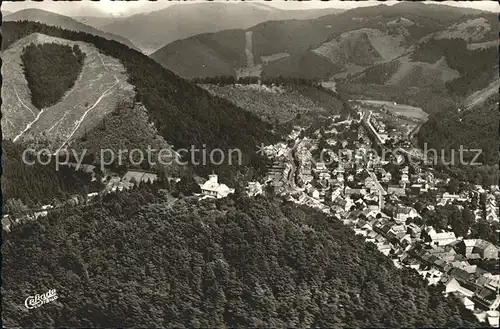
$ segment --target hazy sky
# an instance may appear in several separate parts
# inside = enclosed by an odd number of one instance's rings
[[[9,11],[15,11],[27,8],[37,8],[55,12],[65,15],[74,16],[105,16],[109,15],[120,16],[126,16],[144,12],[162,9],[174,4],[183,2],[161,0],[155,1],[140,0],[132,1],[117,1],[105,0],[97,1],[83,0],[81,1],[49,1],[37,2],[33,1],[13,2],[2,2],[1,9]],[[373,6],[382,3],[378,1],[317,1],[313,0],[309,1],[293,1],[275,0],[264,2],[268,5],[283,9],[295,9],[330,8],[336,8],[349,9],[364,6]],[[498,1],[445,1],[439,3],[461,7],[467,7],[496,12],[498,12]],[[397,3],[397,1],[386,1],[385,4],[390,5]],[[259,0],[251,0],[251,2],[262,2]]]

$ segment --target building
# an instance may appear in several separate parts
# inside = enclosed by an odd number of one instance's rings
[[[410,183],[409,177],[408,174],[402,174],[401,176],[400,185],[402,185],[402,186]]]
[[[122,181],[125,182],[140,184],[141,183],[152,183],[158,180],[158,174],[153,172],[142,171],[136,170],[130,170],[123,176]]]
[[[394,214],[395,220],[401,222],[406,222],[409,218],[413,218],[420,217],[418,213],[414,208],[410,207],[397,207]]]
[[[446,192],[442,195],[441,202],[443,204],[450,203],[456,200],[460,199],[460,196],[456,194],[451,194],[447,192]]]
[[[248,182],[248,185],[246,189],[248,196],[255,196],[263,194],[263,190],[262,185],[258,182]]]
[[[386,173],[382,173],[382,177],[381,180],[386,183],[390,182],[392,179],[392,174],[389,172],[384,172]]]
[[[452,232],[445,232],[437,233],[435,229],[431,227],[427,227],[423,232],[426,236],[426,240],[432,245],[437,246],[444,246],[451,243],[456,241],[457,239],[454,233]]]
[[[390,194],[397,196],[404,196],[406,195],[406,191],[404,187],[402,187],[395,185],[390,185],[389,184],[387,193]]]
[[[480,239],[466,239],[455,245],[456,250],[466,257],[468,259],[498,259],[498,250],[496,246],[490,242]]]
[[[367,193],[365,189],[357,188],[351,188],[347,186],[346,185],[344,193],[346,196],[355,195],[355,194],[359,195],[363,195],[367,194]]]
[[[227,185],[218,183],[218,176],[215,174],[210,174],[208,180],[204,184],[200,184],[201,191],[205,196],[210,197],[217,198],[217,199],[226,197],[230,194],[234,193],[235,190],[230,188]]]

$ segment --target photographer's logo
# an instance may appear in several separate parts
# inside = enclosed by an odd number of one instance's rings
[[[30,296],[26,298],[25,303],[26,308],[30,309],[34,309],[52,301],[56,300],[58,297],[55,289],[51,289],[53,290],[50,290],[44,294],[40,295],[41,294],[37,294],[34,296]]]

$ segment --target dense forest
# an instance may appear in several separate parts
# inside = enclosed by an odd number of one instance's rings
[[[2,175],[1,180],[2,192],[2,196],[5,201],[10,199],[15,200],[20,200],[26,207],[37,207],[51,203],[55,200],[67,200],[70,195],[88,193],[99,190],[101,187],[98,182],[91,182],[91,175],[82,171],[76,171],[72,168],[61,165],[57,171],[54,159],[47,165],[40,164],[35,156],[27,155],[27,161],[34,163],[33,165],[23,163],[22,156],[25,149],[22,144],[15,144],[8,140],[2,141]],[[7,207],[3,212],[10,212],[16,209],[10,209]],[[42,161],[47,161],[50,159],[41,157]]]
[[[474,91],[479,90],[487,86],[495,72],[493,67],[498,66],[498,49],[494,47],[484,49],[468,50],[466,40],[455,38],[457,39],[431,39],[424,43],[418,44],[412,55],[412,61],[419,61],[423,62],[434,63],[444,56],[450,68],[457,70],[461,76],[446,83],[446,87],[449,92],[460,96],[464,96]]]
[[[341,67],[334,63],[330,60],[312,51],[308,51],[301,54],[288,56],[269,63],[263,66],[262,75],[263,79],[267,79],[282,76],[297,78],[314,79],[320,78],[321,79],[327,79],[340,71]],[[294,38],[286,38],[290,40]]]
[[[81,51],[78,45],[70,46],[52,43],[47,43],[35,45],[33,43],[23,49],[21,56],[25,75],[31,94],[31,100],[33,105],[40,109],[52,106],[58,102],[64,95],[67,91],[73,87],[75,82],[82,70],[85,57],[85,53]]]
[[[166,199],[166,190],[144,184],[134,191],[105,196],[100,203],[84,208],[70,208],[50,213],[47,219],[28,223],[4,235],[3,254],[3,320],[7,327],[227,327],[474,327],[478,325],[472,313],[464,308],[456,298],[443,296],[440,286],[430,288],[413,269],[398,269],[371,244],[366,244],[339,221],[312,209],[265,198],[251,199],[239,195],[214,202],[183,199],[171,206]],[[27,312],[19,304],[29,295],[44,292],[55,288],[60,299],[43,306],[35,312]]]
[[[500,119],[500,112],[497,104],[498,96],[492,96],[485,103],[478,107],[459,112],[454,108],[445,109],[441,112],[431,115],[428,120],[420,129],[418,135],[422,148],[426,142],[428,150],[432,148],[439,150],[443,149],[446,151],[447,161],[450,161],[452,149],[456,157],[459,162],[459,154],[460,144],[465,149],[481,149],[482,153],[476,161],[488,165],[494,165],[499,163],[498,152],[500,147],[499,140],[498,124]],[[475,152],[468,152],[464,154],[464,159],[468,162],[472,161],[475,156]]]
[[[212,96],[206,91],[194,84],[180,78],[160,65],[150,58],[117,42],[84,33],[70,31],[38,23],[26,22],[5,22],[3,30],[3,48],[7,47],[15,41],[32,33],[40,33],[71,40],[91,43],[106,55],[120,59],[127,71],[130,83],[135,86],[136,100],[144,104],[149,113],[150,121],[154,123],[160,135],[176,149],[181,148],[190,148],[192,144],[201,149],[204,143],[207,149],[221,148],[219,149],[239,148],[248,163],[251,159],[248,155],[255,152],[255,146],[263,142],[275,141],[275,137],[270,131],[271,125],[264,123],[256,116],[237,107],[227,100]]]

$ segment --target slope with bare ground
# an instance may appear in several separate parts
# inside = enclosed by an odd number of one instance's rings
[[[483,42],[489,36],[492,29],[495,29],[495,26],[491,26],[488,21],[485,17],[478,17],[480,18],[470,19],[464,22],[454,24],[446,29],[438,32],[433,35],[433,38],[438,39],[445,39],[460,38],[466,40],[470,43],[475,42]]]
[[[82,135],[85,131],[91,129],[123,99],[133,99],[133,86],[126,82],[127,78],[123,67],[118,60],[101,54],[95,47],[86,43],[70,41],[41,34],[32,34],[15,43],[3,53],[4,88],[2,88],[2,109],[4,128],[4,138],[21,139],[29,139],[43,134],[48,136],[54,149],[58,149],[71,139]],[[29,89],[26,80],[22,71],[20,55],[24,46],[42,43],[53,43],[73,46],[77,44],[86,56],[81,73],[74,85],[63,97],[59,102],[40,111],[36,110],[31,102]]]
[[[467,109],[475,107],[478,107],[485,102],[491,97],[497,94],[497,96],[499,91],[500,85],[500,79],[497,79],[491,83],[485,88],[481,90],[475,92],[470,95],[465,99],[464,104]]]
[[[404,37],[401,35],[390,35],[377,29],[366,28],[343,33],[337,38],[323,44],[314,51],[329,58],[335,63],[343,64],[352,63],[365,65],[383,61],[389,61],[403,54],[407,50],[404,46]]]
[[[393,85],[403,84],[418,87],[439,87],[443,88],[445,83],[460,76],[459,72],[450,68],[447,64],[446,59],[442,58],[433,64],[422,62],[411,62],[401,57],[399,69],[390,77],[386,84]]]

